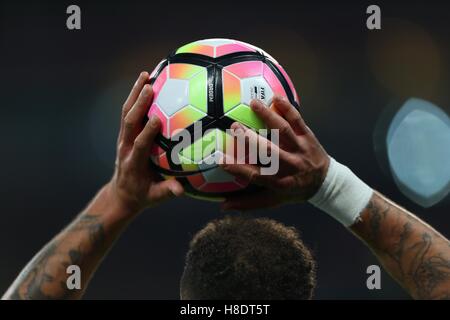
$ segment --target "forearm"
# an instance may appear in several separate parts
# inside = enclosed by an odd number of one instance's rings
[[[430,226],[415,216],[375,191],[373,197],[355,224],[350,229],[369,246],[389,273],[416,299],[450,299],[450,242]]]
[[[122,231],[134,217],[135,213],[129,212],[115,203],[107,184],[97,195],[82,213],[77,216],[74,221],[49,242],[28,264],[23,270],[5,294],[2,299],[76,299],[82,296],[93,274],[106,254]],[[76,265],[80,267],[81,273],[81,289],[68,289],[66,282],[69,275],[66,268],[70,265]]]

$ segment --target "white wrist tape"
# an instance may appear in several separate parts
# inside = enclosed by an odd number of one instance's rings
[[[362,211],[368,204],[373,194],[373,190],[356,176],[349,168],[339,163],[330,156],[330,163],[326,177],[322,185],[315,195],[308,201],[314,205],[324,211],[347,227],[352,225],[360,215]]]

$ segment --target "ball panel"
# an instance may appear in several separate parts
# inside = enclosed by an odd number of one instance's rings
[[[167,153],[165,152],[159,156],[158,159],[158,165],[163,168],[166,169],[170,169],[170,165],[167,157]]]
[[[217,166],[217,162],[213,162],[213,160],[218,160],[224,153],[217,151],[204,159],[206,161],[199,163],[199,168],[202,170],[208,170],[202,173],[206,181],[210,183],[213,182],[231,182],[235,181],[235,177],[225,171],[221,168]]]
[[[163,86],[167,79],[168,68],[166,66],[161,72],[152,85],[153,90],[154,94],[154,98],[153,96],[154,101],[156,100]]]
[[[215,47],[226,45],[235,44],[236,42],[236,41],[231,39],[217,38],[213,38],[211,39],[207,39],[201,40],[194,42],[197,43],[199,45],[207,45]]]
[[[271,88],[274,94],[276,94],[281,95],[286,97],[287,95],[281,83],[277,77],[270,68],[270,67],[265,64],[264,65],[263,70],[263,74],[265,79]]]
[[[215,183],[224,182],[234,182],[235,178],[231,175],[220,168],[215,168],[210,170],[203,172],[203,175],[206,181],[206,182],[211,183],[211,182]],[[205,165],[206,168],[209,165]],[[199,166],[202,167],[202,166],[203,165]]]
[[[161,109],[167,116],[171,116],[184,107],[189,104],[189,80],[172,79],[168,79],[164,85],[159,93],[158,97],[156,98],[156,102]],[[173,94],[176,92],[178,94]]]
[[[233,74],[239,78],[243,79],[244,78],[253,77],[264,74],[263,73],[263,62],[259,61],[244,61],[246,62],[241,62],[233,64],[230,65],[224,68],[224,70]]]
[[[179,48],[176,52],[176,54],[183,53],[187,53],[204,55],[210,57],[215,58],[234,53],[241,52],[255,52],[257,48],[243,42],[238,41],[229,39],[204,39],[206,40],[201,40],[187,44]]]
[[[207,73],[206,68],[197,74],[192,77],[189,81],[189,98],[190,104],[198,109],[204,113],[207,113],[207,84],[208,86],[207,79]]]
[[[206,114],[193,107],[189,105],[184,107],[179,111],[169,118],[169,136],[173,136],[179,131],[185,129],[196,121],[201,119],[206,116]]]
[[[260,99],[267,107],[271,104],[273,96],[273,92],[270,86],[265,79],[261,75],[256,77],[248,78],[241,80],[242,93],[241,100],[242,104],[250,105],[250,102],[254,99]]]
[[[188,182],[189,182],[194,189],[200,190],[201,188],[206,182],[202,174],[200,173],[198,174],[192,175],[187,177]]]
[[[216,47],[215,57],[220,57],[229,54],[239,52],[253,52],[255,51],[248,47],[241,44],[235,43],[237,44],[229,44],[223,45]]]
[[[186,63],[173,63],[169,64],[169,78],[174,79],[182,79],[186,80],[191,78],[198,73],[202,71],[207,71],[204,67]]]
[[[202,160],[198,164],[189,159],[182,156],[180,158],[182,165],[182,167],[186,172],[200,170],[204,170],[206,171],[196,174],[187,176],[188,181],[194,189],[206,192],[220,192],[220,190],[224,190],[233,191],[241,189],[243,186],[237,182],[235,177],[226,172],[214,163],[207,164],[208,160],[216,159],[222,155],[221,151],[217,151]]]
[[[183,170],[187,172],[194,171],[198,171],[199,169],[199,168],[198,164],[187,158],[182,156],[179,156],[179,160],[181,164]]]
[[[240,104],[227,113],[226,114],[228,117],[238,122],[240,122],[249,127],[255,129],[264,129],[265,125],[263,121],[250,109],[250,107],[244,104]]]
[[[179,48],[176,52],[176,54],[183,53],[190,53],[199,54],[211,57],[214,57],[214,47],[209,45],[203,45],[196,43],[198,42],[194,42],[185,45]]]
[[[224,113],[230,110],[234,107],[238,105],[241,100],[241,89],[240,82],[239,78],[228,72],[225,69],[222,74],[223,105]]]

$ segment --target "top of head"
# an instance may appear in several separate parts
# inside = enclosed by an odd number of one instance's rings
[[[316,269],[315,262],[311,253],[305,245],[296,229],[266,218],[253,218],[246,216],[233,215],[211,221],[204,228],[194,235],[189,247],[184,270],[180,285],[181,298],[185,299],[260,300],[303,299],[311,299],[316,283]]]

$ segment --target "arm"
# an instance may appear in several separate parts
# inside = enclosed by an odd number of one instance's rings
[[[117,151],[116,168],[112,179],[100,191],[83,212],[78,215],[73,222],[50,241],[27,265],[4,295],[2,299],[76,299],[82,296],[93,274],[115,241],[130,222],[145,208],[154,205],[175,195],[179,197],[183,192],[183,187],[175,180],[159,181],[158,175],[150,171],[148,164],[149,152],[154,139],[159,131],[160,125],[158,118],[152,118],[146,124],[142,125],[145,114],[151,102],[153,93],[150,86],[146,84],[149,74],[143,71],[135,84],[123,108]],[[69,274],[65,271],[69,265],[79,265],[81,272],[81,290],[69,290],[66,284]]]
[[[300,115],[284,98],[275,97],[273,103],[273,112],[258,101],[252,101],[251,108],[266,124],[271,129],[279,129],[279,146],[272,145],[263,138],[247,128],[237,123],[232,125],[236,135],[242,134],[248,137],[249,144],[254,143],[264,146],[269,145],[271,153],[279,156],[279,171],[274,175],[262,175],[259,167],[251,164],[234,164],[232,159],[226,158],[222,168],[248,182],[263,186],[264,190],[252,195],[230,197],[223,204],[223,210],[247,210],[278,205],[289,202],[299,203],[309,201],[328,213],[349,228],[363,241],[367,244],[390,274],[415,298],[450,298],[450,244],[448,240],[420,219],[368,187],[347,168],[329,157]]]
[[[409,212],[375,191],[369,203],[356,223],[350,227],[357,236],[368,245],[388,272],[416,299],[450,299],[450,242],[443,236],[431,227]]]

